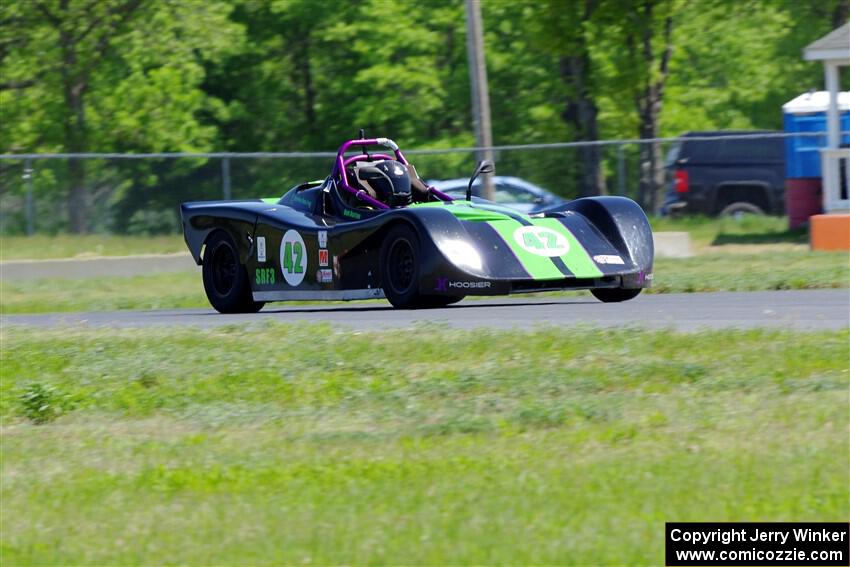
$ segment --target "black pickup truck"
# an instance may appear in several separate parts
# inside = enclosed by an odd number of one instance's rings
[[[785,169],[784,139],[780,138],[765,138],[758,135],[777,133],[770,131],[709,131],[685,133],[670,150],[665,167],[667,172],[667,192],[661,212],[667,214],[737,215],[743,213],[782,215],[785,209],[784,189]],[[729,139],[722,139],[723,136],[746,136],[752,137]]]

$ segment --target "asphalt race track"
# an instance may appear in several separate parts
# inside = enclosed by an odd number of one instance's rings
[[[541,325],[595,325],[607,327],[636,326],[692,331],[702,329],[767,327],[780,329],[809,330],[841,329],[850,326],[850,290],[826,290],[706,293],[642,295],[632,301],[616,304],[604,304],[589,296],[549,298],[527,296],[482,300],[467,300],[446,308],[426,310],[397,310],[383,302],[298,306],[288,306],[283,303],[268,304],[259,314],[221,315],[210,309],[99,312],[0,316],[0,325],[6,328],[17,325],[41,327],[72,326],[116,327],[190,326],[205,327],[272,320],[283,323],[320,322],[362,330],[376,330],[411,326],[425,322],[448,325],[457,328],[531,329]]]

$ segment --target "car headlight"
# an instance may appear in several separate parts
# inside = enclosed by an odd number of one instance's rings
[[[465,266],[477,271],[482,271],[482,262],[481,257],[476,249],[466,241],[453,239],[441,241],[439,246],[440,250],[445,254],[450,261],[459,266]]]

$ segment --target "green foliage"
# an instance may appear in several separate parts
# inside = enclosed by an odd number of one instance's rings
[[[179,2],[60,0],[0,2],[0,152],[91,151],[329,151],[364,126],[369,134],[391,136],[405,147],[441,148],[473,145],[463,3],[452,0],[401,0],[391,7],[385,1],[307,0],[190,0]],[[598,135],[603,138],[635,138],[640,132],[637,99],[659,75],[664,22],[672,17],[672,54],[659,118],[662,135],[673,136],[690,129],[775,128],[781,124],[781,104],[808,88],[821,86],[821,66],[801,60],[801,48],[846,20],[849,0],[730,2],[722,0],[669,0],[568,2],[526,0],[482,3],[495,143],[570,141],[584,135],[567,116],[580,94],[576,81],[563,78],[565,58],[585,54],[584,93],[598,108]],[[35,183],[40,231],[55,232],[70,228],[63,207],[56,206],[74,184],[81,185],[92,206],[90,230],[125,232],[135,210],[172,210],[182,200],[216,198],[220,193],[220,161],[182,160],[175,162],[88,162],[79,170],[70,163],[37,163]],[[506,152],[498,156],[500,172],[524,176],[568,198],[580,194],[581,153],[573,152]],[[256,161],[233,162],[234,197],[278,195],[302,179],[324,176],[329,161]],[[21,163],[0,162],[2,232],[23,231]],[[474,161],[470,155],[423,156],[419,172],[429,180],[465,175]],[[633,149],[627,150],[628,193],[633,196],[640,165]],[[615,169],[614,152],[604,152],[602,167],[611,191]],[[643,36],[654,35],[650,59],[641,54]]]
[[[219,132],[205,117],[226,115],[226,108],[203,90],[204,65],[239,49],[242,29],[229,19],[230,8],[225,2],[197,0],[183,2],[153,3],[134,0],[103,2],[98,0],[62,2],[55,0],[36,3],[16,0],[0,4],[0,19],[11,24],[2,28],[16,30],[6,44],[16,48],[0,51],[0,69],[5,88],[0,89],[2,151],[11,152],[85,152],[194,151],[214,149]],[[111,163],[71,162],[62,184],[68,195],[69,225],[63,218],[56,228],[77,230],[116,227],[89,225],[89,203],[101,204],[131,182],[136,189],[147,186],[134,177],[151,175],[137,163],[137,174],[117,179]],[[140,207],[148,193],[136,190],[129,193],[133,207]],[[92,180],[107,181],[108,185],[100,186]]]
[[[2,66],[4,80],[16,87],[0,90],[4,119],[0,124],[0,134],[5,152],[76,151],[104,152],[115,151],[195,151],[213,148],[216,130],[202,121],[201,112],[216,112],[221,107],[201,89],[204,76],[203,64],[239,49],[241,28],[228,19],[229,8],[222,2],[199,0],[170,3],[47,1],[36,5],[24,0],[4,1],[2,17],[13,24],[2,29],[15,32],[13,44],[18,48],[3,53]],[[81,89],[82,108],[69,108],[64,89]],[[82,144],[77,148],[68,147],[71,142]],[[70,115],[79,110],[83,117]]]
[[[37,425],[48,423],[56,419],[60,413],[57,396],[55,388],[38,383],[33,383],[26,387],[24,393],[20,395],[20,413],[26,418]]]
[[[663,122],[663,134],[672,137],[686,130],[737,129],[780,129],[782,124],[781,105],[809,89],[823,89],[822,65],[802,61],[802,49],[841,23],[833,21],[833,12],[842,5],[847,9],[845,0],[810,3],[804,2],[732,2],[705,0],[678,20],[675,35],[676,52],[671,64],[671,73]]]
[[[132,213],[126,227],[126,231],[127,235],[146,236],[161,235],[172,234],[178,230],[179,224],[179,220],[174,211],[160,211],[140,209]]]

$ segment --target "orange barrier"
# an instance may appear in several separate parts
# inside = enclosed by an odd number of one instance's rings
[[[850,213],[843,214],[823,214],[815,215],[810,217],[810,242],[812,250],[846,250],[850,251]]]

